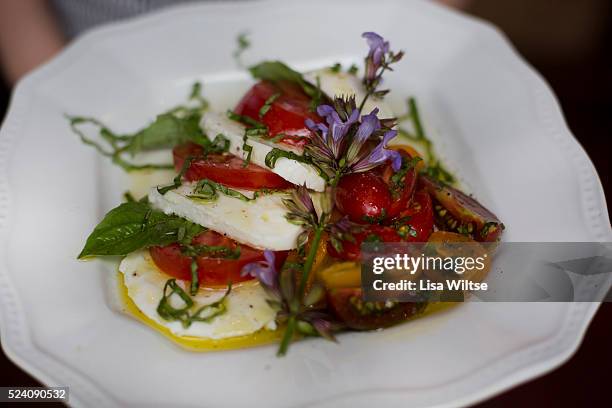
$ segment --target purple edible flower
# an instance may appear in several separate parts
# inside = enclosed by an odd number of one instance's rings
[[[342,152],[343,152],[346,141],[346,137],[352,125],[356,123],[359,119],[359,110],[353,109],[347,119],[343,120],[335,109],[335,108],[329,105],[320,105],[317,109],[317,113],[326,120],[327,126],[321,123],[316,124],[311,119],[307,119],[305,123],[308,128],[314,133],[320,132],[324,143],[328,148],[328,154],[335,159],[339,159]]]
[[[306,151],[318,167],[328,175],[332,186],[344,174],[355,172],[363,172],[382,164],[388,160],[392,160],[392,166],[397,172],[402,164],[401,155],[397,152],[386,148],[389,141],[397,135],[397,131],[391,129],[396,124],[394,119],[378,119],[379,108],[375,108],[369,114],[363,115],[356,106],[354,97],[335,97],[332,105],[320,105],[316,112],[325,119],[327,125],[307,119],[305,125],[314,133],[311,142],[305,147]],[[368,142],[378,142],[374,148],[370,150]]]
[[[376,73],[381,66],[385,55],[389,52],[390,45],[388,41],[385,41],[383,37],[376,33],[372,32],[364,32],[362,35],[366,40],[370,48],[366,61],[366,72],[365,76],[368,81],[375,81]]]
[[[254,262],[244,265],[241,271],[241,276],[250,276],[259,280],[263,284],[270,288],[275,288],[277,285],[277,276],[278,274],[275,265],[275,252],[268,250],[264,250],[264,256],[265,260]]]
[[[387,69],[392,70],[390,65],[399,61],[403,56],[403,52],[394,53],[390,48],[390,43],[377,33],[371,32],[363,32],[362,37],[366,39],[369,46],[369,51],[365,61],[365,73],[363,82],[368,92],[377,96],[382,96],[389,91],[376,91],[382,80],[382,74]]]
[[[370,114],[361,116],[361,122],[350,145],[347,150],[346,159],[349,163],[353,162],[360,152],[363,146],[369,139],[375,131],[379,130],[381,127],[380,121],[377,116],[379,110],[376,107]]]
[[[402,165],[402,155],[397,151],[385,148],[389,141],[397,135],[397,130],[389,130],[384,134],[383,138],[375,148],[366,156],[362,158],[352,166],[352,171],[357,172],[363,172],[382,164],[389,160],[392,160],[392,167],[394,171],[398,171]]]

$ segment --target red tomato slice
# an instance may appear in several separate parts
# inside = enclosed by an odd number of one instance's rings
[[[244,277],[240,275],[243,266],[249,263],[265,260],[263,251],[240,244],[240,257],[237,259],[217,258],[205,256],[198,256],[196,260],[198,267],[198,275],[201,285],[225,285],[230,281],[234,283],[252,279],[248,276]],[[157,246],[149,248],[150,253],[156,265],[165,273],[178,279],[191,281],[191,258],[182,253],[178,244],[172,244],[164,247]],[[222,246],[234,249],[239,245],[234,240],[213,231],[207,231],[194,238],[193,245],[203,245]],[[277,268],[281,266],[286,256],[286,251],[280,251],[276,253]]]
[[[266,125],[269,130],[269,137],[273,137],[281,133],[285,135],[279,142],[291,145],[302,146],[308,142],[311,133],[304,123],[308,117],[318,123],[322,119],[314,112],[310,110],[311,98],[296,84],[292,82],[280,81],[273,83],[264,80],[254,85],[243,97],[234,110],[238,114],[247,116]],[[260,115],[261,109],[269,98],[276,94],[280,95],[272,103],[268,111],[264,115]]]
[[[251,163],[249,163],[245,168],[243,160],[235,156],[228,154],[210,154],[203,158],[199,158],[193,161],[185,174],[185,179],[189,181],[195,181],[203,179],[208,179],[232,187],[251,189],[267,188],[276,189],[289,188],[293,185],[269,170]],[[190,156],[201,156],[203,152],[202,146],[189,142],[188,143],[176,146],[173,150],[175,168],[179,171],[182,167],[185,159]]]

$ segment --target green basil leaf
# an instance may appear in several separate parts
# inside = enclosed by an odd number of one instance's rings
[[[198,234],[203,231],[203,227],[173,215],[167,215],[160,211],[154,210],[146,202],[125,202],[109,212],[89,236],[83,249],[77,259],[96,256],[122,256],[139,249],[157,245],[167,245],[178,241],[189,242]]]

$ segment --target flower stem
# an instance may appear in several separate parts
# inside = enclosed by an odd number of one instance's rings
[[[304,265],[299,287],[297,292],[299,301],[302,301],[305,292],[306,284],[308,280],[314,261],[322,235],[323,229],[323,225],[318,225],[314,231],[314,236],[313,241],[308,254],[306,261]]]
[[[340,179],[342,173],[341,169],[338,169],[335,174],[333,179],[329,182],[329,185],[332,187],[336,187]]]
[[[296,322],[296,317],[297,316],[293,315],[289,317],[287,325],[276,356],[284,356],[288,350],[290,342],[291,342],[297,321]]]
[[[324,225],[318,225],[314,231],[314,237],[311,248],[308,253],[306,261],[304,265],[296,299],[298,299],[301,303],[303,300],[305,289],[308,278],[313,266],[317,251],[319,245],[322,237],[322,233],[324,229]],[[289,348],[297,323],[297,316],[295,310],[289,317],[286,328],[277,353],[277,356],[284,356]]]
[[[387,67],[383,66],[380,72],[375,78],[372,82],[373,86],[367,86],[368,90],[361,103],[359,107],[359,111],[362,112],[366,102],[371,95],[376,91],[376,87],[380,81],[381,78]]]

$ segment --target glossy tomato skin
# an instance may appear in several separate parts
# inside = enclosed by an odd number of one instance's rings
[[[393,303],[389,305],[384,302],[365,302],[362,297],[362,288],[339,288],[329,290],[327,297],[328,304],[336,317],[348,327],[355,330],[373,330],[388,327],[404,321],[422,311],[424,305],[420,303]]]
[[[408,170],[403,177],[396,181],[392,179],[395,173],[390,163],[387,163],[374,170],[380,171],[381,176],[390,188],[392,200],[387,212],[387,218],[394,218],[407,208],[412,199],[413,194],[417,183],[417,173],[415,168],[413,167]],[[412,159],[410,155],[404,151],[400,151],[405,161]]]
[[[403,239],[403,241],[412,242],[427,242],[429,237],[433,231],[434,221],[433,207],[431,198],[427,192],[421,190],[415,192],[412,200],[408,208],[404,210],[394,219],[388,223],[394,226]]]
[[[391,207],[392,199],[391,194],[387,185],[381,176],[372,171],[366,172],[354,173],[343,176],[340,180],[337,186],[335,198],[336,205],[341,213],[347,215],[353,221],[359,223],[364,223],[385,219],[387,210]]]
[[[427,242],[429,237],[433,231],[434,222],[434,218],[432,206],[432,201],[428,193],[424,191],[416,191],[412,200],[408,208],[402,211],[396,218],[386,221],[386,225],[372,225],[364,226],[362,231],[353,234],[356,242],[342,241],[342,251],[338,253],[328,241],[328,253],[333,257],[344,260],[351,261],[355,261],[359,260],[361,253],[361,244],[368,239],[383,242]]]
[[[414,168],[408,169],[402,177],[394,178],[395,173],[390,162],[365,172],[348,174],[342,177],[337,186],[336,203],[340,211],[348,216],[353,222],[380,222],[384,220],[394,218],[407,208],[411,200],[416,185],[417,175]],[[411,158],[406,152],[400,151],[405,162]]]
[[[269,136],[273,137],[281,133],[285,135],[280,142],[292,145],[303,146],[308,140],[311,133],[304,123],[307,117],[319,123],[321,119],[316,113],[311,111],[311,98],[296,84],[292,82],[280,81],[274,83],[267,81],[261,81],[253,86],[243,97],[234,109],[235,113],[249,117],[266,125],[269,130]],[[262,116],[260,112],[266,101],[275,95],[279,95],[271,104],[269,110]]]
[[[190,165],[185,174],[185,179],[189,181],[195,181],[203,179],[207,179],[232,187],[250,189],[268,188],[273,189],[278,189],[289,188],[293,185],[269,170],[251,163],[246,166],[241,158],[228,154],[208,154],[207,156],[193,160]],[[202,147],[194,143],[189,142],[184,144],[176,146],[173,150],[174,165],[177,171],[180,171],[187,157],[197,157],[202,155],[203,151]]]
[[[236,259],[217,258],[199,255],[196,259],[198,266],[198,275],[201,285],[211,286],[224,285],[229,282],[236,283],[252,279],[248,276],[240,276],[242,268],[245,264],[264,260],[263,251],[240,244],[240,257]],[[151,256],[157,267],[165,273],[178,279],[191,281],[191,258],[183,254],[178,244],[172,244],[163,247],[155,246],[149,249]],[[192,240],[192,245],[201,245],[222,246],[234,249],[239,245],[234,241],[213,231],[205,231]],[[287,251],[278,251],[276,255],[277,267],[281,265],[287,255]]]
[[[379,242],[398,242],[402,241],[402,238],[394,228],[390,226],[374,225],[364,226],[363,230],[357,233],[353,234],[355,241],[342,241],[342,251],[338,252],[329,241],[327,247],[328,252],[332,257],[348,261],[359,261],[361,254],[361,246],[364,241],[371,240]]]

